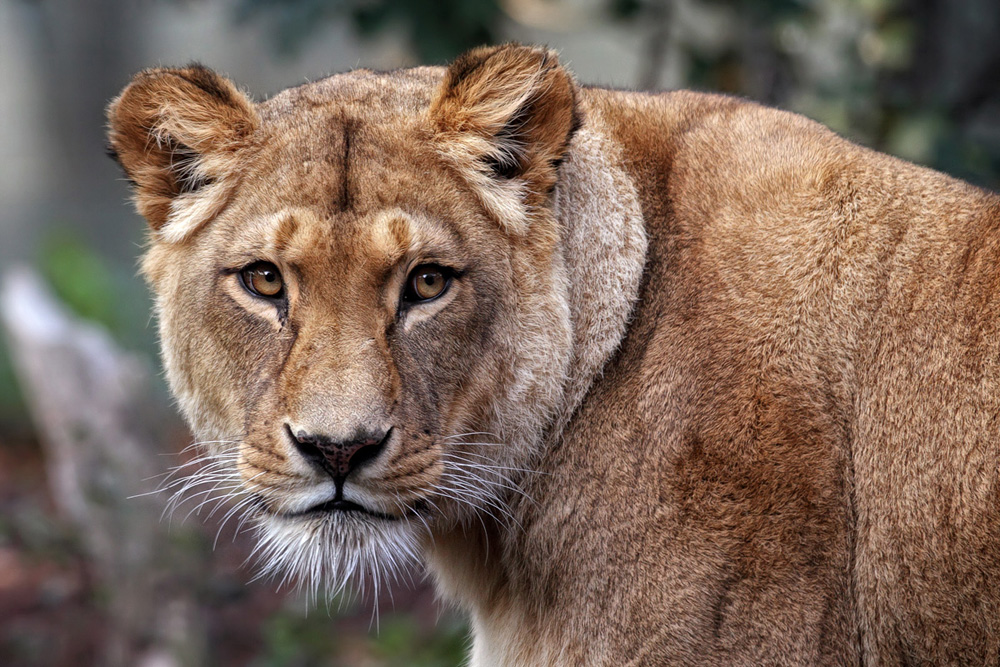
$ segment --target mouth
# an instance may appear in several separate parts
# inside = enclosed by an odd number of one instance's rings
[[[285,516],[294,517],[325,515],[330,515],[338,513],[355,513],[383,520],[392,521],[399,520],[400,517],[396,517],[368,509],[361,505],[341,498],[337,498],[321,503],[300,512],[293,513]]]

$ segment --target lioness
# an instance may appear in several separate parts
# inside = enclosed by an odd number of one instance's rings
[[[142,71],[109,107],[110,145],[134,185],[135,203],[152,230],[142,269],[154,289],[167,377],[190,424],[210,453],[204,480],[239,486],[240,510],[257,522],[265,568],[294,574],[315,586],[338,587],[359,571],[378,581],[403,563],[424,560],[443,596],[469,611],[474,629],[473,665],[839,664],[996,663],[1000,658],[1000,513],[997,434],[1000,417],[1000,198],[938,173],[853,145],[805,118],[729,97],[681,92],[654,95],[580,87],[549,50],[507,45],[473,50],[445,68],[350,72],[288,90],[257,105],[226,79],[200,66]]]

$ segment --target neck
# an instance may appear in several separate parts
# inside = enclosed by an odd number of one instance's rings
[[[561,170],[555,198],[556,215],[561,224],[563,259],[569,281],[569,303],[573,333],[573,349],[560,403],[542,445],[542,458],[572,419],[594,381],[623,340],[639,287],[645,259],[646,243],[642,214],[635,188],[622,167],[618,148],[599,132],[600,120],[596,110],[588,110],[588,122],[576,135]],[[530,590],[532,583],[515,581],[523,570],[516,563],[530,555],[520,553],[516,531],[523,531],[533,518],[521,510],[520,525],[501,525],[487,518],[436,536],[427,550],[427,561],[442,594],[470,611],[475,629],[477,656],[490,653],[489,645],[511,644],[500,636],[512,631],[510,618],[531,619],[530,601],[519,604],[517,590]],[[546,512],[545,506],[531,508],[535,515]]]

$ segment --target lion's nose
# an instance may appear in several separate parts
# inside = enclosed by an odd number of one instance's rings
[[[339,441],[326,436],[308,433],[304,430],[293,431],[288,427],[297,448],[304,458],[331,475],[340,484],[351,472],[379,456],[391,434],[391,428],[386,431],[360,433],[345,441]]]

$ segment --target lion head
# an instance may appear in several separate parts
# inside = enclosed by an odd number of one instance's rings
[[[579,124],[576,83],[547,50],[509,46],[470,51],[445,71],[429,68],[383,73],[359,70],[282,92],[257,105],[226,79],[201,66],[140,72],[109,108],[111,147],[134,186],[134,201],[152,230],[142,269],[154,291],[166,375],[186,417],[208,454],[200,478],[231,492],[259,527],[264,568],[297,572],[314,585],[339,586],[359,572],[382,573],[417,557],[429,535],[488,517],[503,519],[506,501],[538,453],[545,434],[579,400],[579,370],[594,371],[573,344],[589,331],[572,307],[565,227],[557,221],[555,188],[563,158]]]

